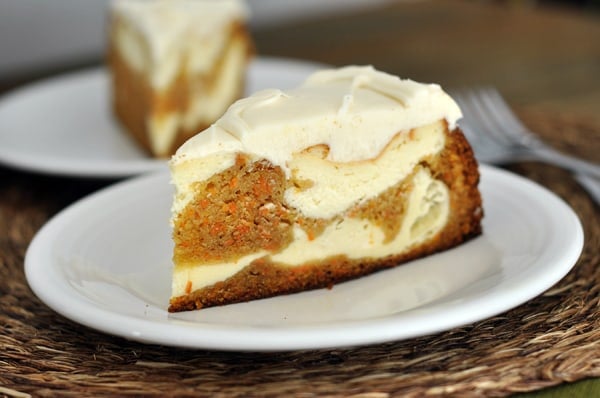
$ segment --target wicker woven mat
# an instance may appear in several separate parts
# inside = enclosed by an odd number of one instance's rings
[[[0,167],[0,394],[45,396],[153,395],[266,396],[350,396],[370,397],[440,395],[451,393],[463,396],[501,396],[594,376],[600,376],[600,253],[600,211],[565,171],[538,164],[524,164],[511,168],[547,186],[567,201],[583,220],[586,239],[584,252],[574,269],[559,283],[544,294],[504,314],[463,327],[430,336],[392,343],[341,350],[324,350],[281,353],[232,353],[186,350],[137,343],[100,333],[69,321],[50,310],[31,293],[23,275],[23,259],[27,246],[37,229],[54,213],[75,199],[106,184],[32,175]],[[525,120],[551,142],[587,157],[595,157],[599,151],[600,124],[558,114],[530,111],[521,113]]]

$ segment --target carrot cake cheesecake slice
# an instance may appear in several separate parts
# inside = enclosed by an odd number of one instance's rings
[[[116,116],[123,126],[148,153],[156,157],[169,157],[187,139],[209,126],[221,116],[228,107],[243,94],[247,66],[253,50],[252,40],[246,26],[248,12],[244,2],[236,0],[112,0],[110,11],[108,61],[111,78],[113,108]]]
[[[246,301],[324,287],[396,266],[410,260],[454,247],[481,233],[482,204],[478,186],[478,166],[470,146],[456,124],[462,113],[455,102],[437,85],[404,80],[368,67],[349,66],[314,73],[301,86],[288,91],[266,90],[235,102],[216,123],[181,146],[170,161],[172,180],[176,188],[171,219],[174,243],[172,290],[169,311],[175,312]]]

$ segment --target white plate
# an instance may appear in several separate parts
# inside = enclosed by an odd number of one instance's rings
[[[168,222],[172,193],[168,175],[164,173],[136,178],[98,192],[67,208],[44,226],[35,237],[26,255],[25,269],[28,282],[38,297],[57,312],[77,322],[108,333],[143,342],[195,348],[263,351],[339,347],[376,343],[409,338],[445,330],[496,315],[540,294],[562,278],[576,262],[582,250],[583,232],[578,218],[566,204],[547,190],[523,178],[498,169],[482,166],[482,190],[485,210],[484,235],[454,249],[327,289],[184,313],[170,314],[166,311],[170,290],[170,259],[172,247]]]
[[[94,68],[37,82],[15,91],[0,99],[0,163],[26,170],[58,175],[98,177],[123,177],[165,168],[165,161],[150,158],[123,131],[112,115],[107,71],[103,68]],[[258,57],[249,66],[246,93],[252,93],[260,89],[276,87],[283,89],[294,87],[300,83],[311,73],[324,65],[288,59]]]

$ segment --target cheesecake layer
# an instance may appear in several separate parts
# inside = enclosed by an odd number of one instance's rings
[[[291,231],[298,240],[282,247],[277,253],[264,249],[258,249],[232,261],[206,262],[202,265],[182,262],[176,264],[173,270],[173,293],[169,311],[190,310],[217,305],[244,301],[327,286],[383,269],[393,267],[404,262],[453,247],[481,233],[480,221],[483,216],[480,194],[477,189],[479,175],[472,151],[460,130],[446,131],[445,146],[443,150],[422,160],[411,175],[365,203],[350,210],[344,218],[338,217],[328,221],[323,230],[311,237],[302,222],[293,224]],[[340,224],[345,230],[346,236],[336,229]]]
[[[176,266],[173,273],[172,292],[173,296],[181,296],[189,293],[188,289],[199,289],[223,281],[239,272],[255,260],[264,257],[270,262],[287,267],[300,266],[324,258],[331,258],[342,256],[353,260],[371,257],[384,257],[404,251],[408,248],[431,237],[442,229],[448,217],[449,205],[448,189],[443,182],[433,180],[428,170],[422,168],[410,178],[411,191],[407,193],[406,208],[399,230],[391,240],[387,242],[386,235],[381,226],[366,218],[351,217],[337,219],[328,224],[322,233],[313,239],[298,225],[293,226],[293,242],[276,254],[265,250],[259,250],[255,253],[249,254],[235,261],[211,264],[197,263],[189,263],[183,266]]]

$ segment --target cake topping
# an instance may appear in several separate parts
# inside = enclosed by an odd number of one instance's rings
[[[454,101],[437,84],[424,84],[390,75],[376,70],[370,66],[349,66],[343,68],[316,72],[297,88],[283,92],[279,90],[264,90],[234,103],[222,117],[206,131],[193,137],[180,148],[172,159],[172,164],[199,157],[230,151],[242,151],[268,160],[288,172],[288,163],[294,154],[318,145],[328,146],[327,160],[335,162],[352,162],[375,158],[396,134],[445,119],[451,131],[462,114]],[[227,142],[226,149],[221,143]]]

